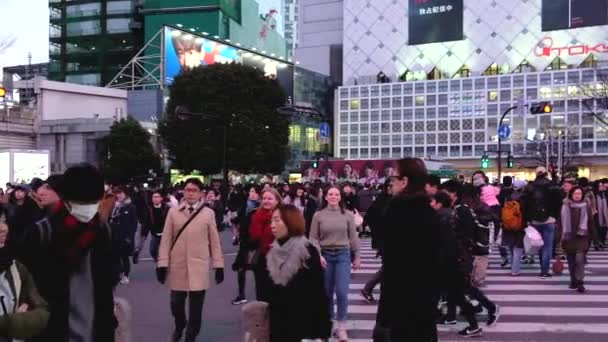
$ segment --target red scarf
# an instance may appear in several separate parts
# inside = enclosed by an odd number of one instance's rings
[[[100,223],[98,214],[89,222],[85,223],[80,222],[70,214],[62,201],[59,201],[52,210],[49,220],[56,236],[57,250],[64,254],[67,264],[72,268],[78,266],[82,258],[91,248],[96,239]]]
[[[250,234],[252,239],[258,243],[258,247],[262,255],[266,255],[268,251],[269,251],[274,240],[274,236],[272,234],[270,225],[273,212],[274,211],[260,208],[253,215],[251,220],[250,229]]]

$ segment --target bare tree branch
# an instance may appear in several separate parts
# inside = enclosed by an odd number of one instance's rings
[[[7,36],[5,37],[0,37],[0,55],[7,51],[10,48],[16,43],[17,39],[16,37],[12,36]]]
[[[583,106],[587,109],[587,113],[583,114],[593,116],[595,120],[608,129],[608,121],[605,114],[608,109],[608,69],[600,69],[596,68],[594,71],[597,79],[597,83],[579,83],[578,87],[583,98],[582,102]]]

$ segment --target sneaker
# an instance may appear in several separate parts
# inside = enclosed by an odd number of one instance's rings
[[[131,282],[130,281],[128,277],[123,275],[121,278],[120,283],[122,285],[127,285]]]
[[[511,276],[513,277],[517,277],[521,275],[520,274],[519,272],[511,272]]]
[[[540,277],[542,278],[540,279],[545,279],[550,278],[553,276],[549,273],[541,273]]]
[[[501,265],[500,263],[501,268],[506,268],[508,266],[509,262],[510,261],[506,258],[503,258]]]
[[[479,305],[477,305],[473,307],[473,310],[474,314],[479,314],[483,312],[483,306]]]
[[[238,295],[232,302],[233,305],[239,305],[247,303],[247,299],[245,297]]]
[[[366,302],[370,303],[375,301],[375,299],[372,293],[367,291],[363,289],[363,290],[360,291],[361,294],[364,298]]]
[[[457,320],[442,319],[439,323],[441,325],[456,325],[458,323]]]
[[[458,335],[465,337],[481,337],[482,335],[482,329],[478,327],[476,328],[468,327],[458,332]]]
[[[488,314],[487,326],[490,327],[494,326],[497,323],[500,316],[500,307],[497,305],[495,305],[495,309],[494,312]]]
[[[574,283],[570,283],[569,288],[569,289],[573,289],[574,290],[578,288],[578,286]]]
[[[235,236],[234,236],[232,240],[232,245],[235,246],[239,245],[240,241],[239,237]]]

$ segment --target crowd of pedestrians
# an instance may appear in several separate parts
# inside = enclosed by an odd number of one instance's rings
[[[529,183],[506,176],[501,183],[493,182],[480,170],[467,181],[460,178],[442,182],[438,177],[429,175],[422,159],[408,158],[397,161],[393,174],[381,184],[327,184],[319,183],[235,186],[227,189],[217,182],[208,187],[194,177],[167,191],[108,184],[94,167],[85,164],[73,166],[64,173],[23,185],[8,185],[0,200],[0,331],[0,340],[120,342],[117,308],[121,302],[113,297],[117,285],[128,285],[131,263],[136,263],[149,236],[149,253],[156,265],[157,280],[168,287],[174,326],[169,341],[194,342],[201,331],[205,294],[213,282],[220,285],[224,279],[224,261],[219,232],[228,227],[239,250],[231,269],[237,273],[238,291],[232,305],[266,304],[249,308],[269,311],[268,337],[271,342],[292,342],[310,339],[348,341],[348,296],[352,272],[361,266],[360,239],[369,234],[382,266],[361,289],[362,300],[378,303],[374,341],[437,341],[437,325],[457,325],[458,308],[469,325],[457,334],[468,337],[482,336],[481,312],[486,312],[484,325],[492,326],[498,323],[501,309],[483,290],[493,247],[501,254],[501,265],[513,278],[520,275],[522,263],[539,263],[539,277],[545,279],[561,271],[557,265],[564,259],[568,264],[571,290],[586,292],[584,275],[588,249],[604,250],[608,223],[608,180],[566,179],[557,183],[542,166],[536,169],[536,179]],[[256,301],[249,304],[245,294],[247,271],[254,272]],[[378,300],[373,293],[378,285],[381,291]]]

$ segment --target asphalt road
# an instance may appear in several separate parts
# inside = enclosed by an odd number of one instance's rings
[[[131,324],[132,342],[163,342],[168,341],[173,329],[173,322],[169,304],[169,289],[157,283],[153,263],[146,248],[141,254],[139,264],[133,266],[129,285],[119,285],[116,295],[125,298],[131,303],[133,318]],[[220,285],[212,285],[206,296],[203,313],[203,323],[198,342],[233,342],[242,341],[240,321],[240,306],[234,306],[230,303],[237,293],[237,285],[236,274],[231,269],[231,265],[235,258],[236,248],[231,245],[232,233],[226,229],[221,235],[223,249],[225,256],[225,281]],[[255,299],[253,274],[249,272],[247,282],[247,295],[249,299]],[[210,279],[214,279],[213,274]]]

